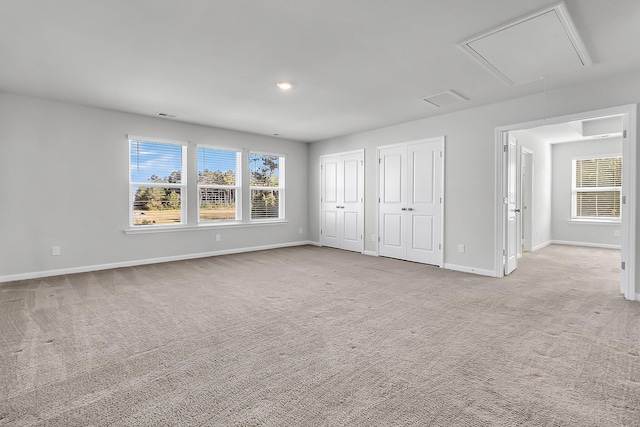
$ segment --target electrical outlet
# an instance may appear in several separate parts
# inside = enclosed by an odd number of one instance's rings
[[[376,239],[376,235],[374,234],[372,234],[371,239],[374,243],[375,242],[377,241]]]
[[[614,230],[614,235],[615,237],[619,237],[620,235],[620,230]]]
[[[463,244],[459,244],[458,247],[458,252],[461,253],[465,253],[465,245]]]
[[[299,229],[299,234],[303,234],[303,229],[301,226]]]
[[[59,246],[52,246],[51,248],[51,252],[52,256],[60,256],[61,254],[61,247]]]
[[[222,241],[221,240],[221,236],[220,234],[216,234],[215,239],[218,242]]]

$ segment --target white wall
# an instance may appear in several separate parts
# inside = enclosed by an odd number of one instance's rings
[[[554,144],[552,149],[553,167],[552,235],[555,241],[606,246],[621,246],[620,224],[606,224],[586,223],[571,221],[571,213],[572,159],[579,156],[622,155],[622,138],[613,138],[604,140],[597,140]]]
[[[517,140],[518,147],[526,148],[533,152],[533,180],[532,215],[533,219],[532,242],[532,248],[536,248],[549,243],[552,239],[552,227],[551,223],[552,201],[552,169],[551,144],[533,135],[530,132],[526,131],[516,131],[510,132],[510,136]],[[520,162],[520,156],[518,156],[518,162]]]
[[[307,240],[308,224],[307,196],[308,180],[308,144],[184,123],[45,100],[0,92],[0,180],[3,184],[0,188],[0,278],[14,278],[35,273],[161,258],[272,245],[284,245]],[[145,234],[127,235],[123,232],[128,226],[128,134],[207,143],[286,154],[286,209],[288,224]],[[51,245],[61,245],[62,256],[51,256]],[[215,233],[221,234],[222,241],[215,242]]]
[[[377,204],[376,183],[376,146],[442,135],[446,136],[445,187],[445,212],[444,257],[446,263],[487,271],[494,271],[497,260],[494,239],[495,231],[495,131],[496,127],[634,103],[640,101],[640,71],[605,80],[560,89],[512,100],[379,129],[313,143],[310,152],[310,201],[309,208],[312,240],[318,241],[319,185],[319,155],[359,149],[366,149],[365,179],[366,183],[365,218],[365,251],[376,251],[376,243],[371,240],[371,235],[376,233]],[[459,243],[466,244],[466,251],[463,255],[456,250]]]

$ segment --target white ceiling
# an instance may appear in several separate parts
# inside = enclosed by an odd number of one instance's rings
[[[549,89],[640,70],[640,55],[635,54],[640,43],[640,0],[566,0],[566,6],[595,65],[567,73],[547,76],[545,81],[509,87],[464,53],[457,43],[549,5],[548,0],[397,0],[233,0],[112,0],[106,1],[68,0],[1,0],[0,5],[0,90],[39,96],[146,115],[161,112],[176,115],[178,120],[304,141],[313,141],[413,120],[539,92]],[[450,89],[471,100],[440,109],[420,99]],[[293,91],[284,94],[274,85],[281,80],[293,81]]]

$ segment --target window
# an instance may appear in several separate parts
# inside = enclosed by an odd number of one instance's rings
[[[242,216],[240,208],[241,194],[240,172],[241,168],[241,152],[203,147],[199,146],[197,150],[197,180],[199,203],[199,222],[209,222],[231,220],[241,220]]]
[[[250,177],[251,211],[251,220],[259,220],[284,218],[284,156],[250,153],[249,157]]]
[[[252,153],[245,149],[223,148],[188,142],[133,136],[129,135],[129,228],[126,233],[145,233],[149,231],[204,228],[222,226],[236,227],[253,223],[284,222],[284,156],[260,153]]]
[[[129,141],[130,177],[130,226],[183,224],[185,220],[183,197],[186,187],[185,165],[187,146],[181,143],[149,141],[130,137]]]
[[[577,159],[573,159],[572,219],[620,220],[620,201],[622,181],[622,158],[618,155],[609,157]]]

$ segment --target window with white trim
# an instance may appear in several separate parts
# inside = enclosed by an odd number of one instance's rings
[[[242,219],[241,206],[241,152],[236,151],[197,146],[197,177],[199,222],[238,221]]]
[[[129,138],[130,177],[129,181],[130,191],[130,226],[163,225],[185,224],[185,204],[183,199],[186,188],[186,159],[187,147],[186,143],[150,141],[141,139]]]
[[[249,156],[250,180],[251,220],[257,220],[280,219],[284,218],[284,177],[285,157],[277,155],[255,153],[251,152]]]
[[[572,159],[572,220],[589,220],[620,221],[620,204],[622,184],[622,156],[610,156],[606,157]]]

